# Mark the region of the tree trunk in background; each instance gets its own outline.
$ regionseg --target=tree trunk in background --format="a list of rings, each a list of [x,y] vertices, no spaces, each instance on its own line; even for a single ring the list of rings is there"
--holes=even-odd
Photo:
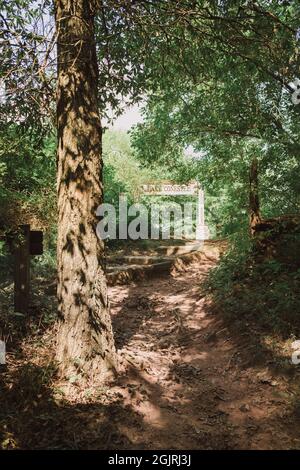
[[[255,157],[251,163],[249,177],[249,181],[250,185],[249,190],[249,199],[250,221],[250,233],[253,237],[255,232],[255,227],[257,223],[261,222],[260,205],[259,201],[258,186],[258,161]]]
[[[94,32],[94,18],[96,2],[85,0],[55,0],[56,25],[58,36],[58,77],[57,100],[58,162],[58,248],[58,283],[59,325],[57,351],[57,359],[64,374],[83,371],[89,374],[101,373],[116,367],[116,356],[108,304],[106,280],[102,263],[104,244],[97,238],[96,231],[97,220],[95,212],[102,200],[103,189],[101,179],[102,162],[101,157],[101,124],[98,110],[97,93],[98,73]]]

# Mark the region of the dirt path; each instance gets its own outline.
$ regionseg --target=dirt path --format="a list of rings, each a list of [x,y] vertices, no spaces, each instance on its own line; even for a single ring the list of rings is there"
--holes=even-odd
[[[143,281],[135,285],[110,287],[110,295],[115,335],[120,357],[120,375],[109,384],[93,382],[82,387],[75,377],[63,383],[56,378],[52,360],[55,347],[55,330],[47,328],[40,333],[41,321],[33,316],[28,321],[33,323],[35,334],[25,336],[21,342],[14,344],[7,356],[8,368],[0,374],[0,442],[2,448],[41,449],[287,449],[300,447],[300,392],[298,371],[294,377],[285,376],[271,365],[279,363],[261,345],[259,336],[251,326],[243,325],[237,332],[232,325],[225,322],[220,312],[213,312],[209,300],[201,292],[201,286],[208,272],[218,261],[210,257],[196,261],[188,266],[185,271]]]
[[[281,384],[269,375],[268,369],[261,366],[243,366],[243,352],[230,336],[230,332],[219,317],[210,313],[208,300],[200,294],[200,287],[208,271],[216,262],[212,260],[191,264],[185,273],[146,281],[136,286],[114,287],[109,291],[112,301],[114,326],[117,339],[117,345],[123,358],[123,374],[118,381],[117,389],[123,403],[135,413],[138,419],[132,422],[131,414],[119,425],[133,447],[144,448],[186,448],[207,449],[230,448],[265,449],[298,447],[300,442],[295,427],[294,417],[289,416],[284,398],[285,383]]]

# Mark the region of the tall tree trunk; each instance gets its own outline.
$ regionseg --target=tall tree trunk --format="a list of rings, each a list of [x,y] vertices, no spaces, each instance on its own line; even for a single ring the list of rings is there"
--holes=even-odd
[[[250,227],[250,235],[254,237],[255,231],[255,227],[257,223],[261,222],[260,206],[258,188],[258,162],[257,158],[253,158],[251,162],[249,176],[249,205],[250,219],[249,223]]]
[[[96,209],[102,201],[103,188],[101,180],[102,167],[101,152],[101,126],[98,108],[97,91],[98,73],[94,32],[94,20],[96,1],[82,0],[54,0],[56,19],[58,50],[57,126],[58,134],[58,245],[58,281],[59,325],[57,349],[57,356],[62,372],[68,374],[77,370],[98,374],[116,366],[116,357],[107,296],[107,286],[102,262],[104,245],[96,236]]]

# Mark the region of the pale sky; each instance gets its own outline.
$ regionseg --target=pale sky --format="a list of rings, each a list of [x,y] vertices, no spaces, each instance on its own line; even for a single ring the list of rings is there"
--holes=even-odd
[[[143,119],[140,111],[142,106],[137,104],[127,108],[122,115],[113,122],[113,125],[108,125],[109,130],[110,129],[124,131],[130,131],[131,127],[138,123],[143,122]],[[201,159],[205,154],[205,152],[196,152],[192,146],[188,146],[184,151],[186,158],[191,159]]]
[[[140,106],[138,105],[133,105],[135,106],[128,107],[124,113],[118,118],[115,120],[112,126],[108,126],[112,129],[117,130],[127,131],[134,125],[138,123],[143,121],[143,119],[140,113]]]

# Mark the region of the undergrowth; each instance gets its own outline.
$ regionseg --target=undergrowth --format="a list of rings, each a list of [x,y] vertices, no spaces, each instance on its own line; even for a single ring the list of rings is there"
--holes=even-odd
[[[263,328],[270,330],[286,338],[295,335],[299,337],[300,331],[300,260],[294,259],[292,264],[289,257],[285,258],[280,255],[280,260],[274,256],[267,258],[258,253],[255,244],[245,235],[240,234],[231,240],[230,248],[221,259],[219,264],[209,275],[206,286],[210,292],[214,308],[221,312],[229,320],[236,320],[245,324],[249,320],[253,321]],[[293,241],[297,236],[297,243],[300,244],[300,236],[294,234]],[[288,236],[280,242],[286,244]],[[288,253],[288,246],[284,245]]]

